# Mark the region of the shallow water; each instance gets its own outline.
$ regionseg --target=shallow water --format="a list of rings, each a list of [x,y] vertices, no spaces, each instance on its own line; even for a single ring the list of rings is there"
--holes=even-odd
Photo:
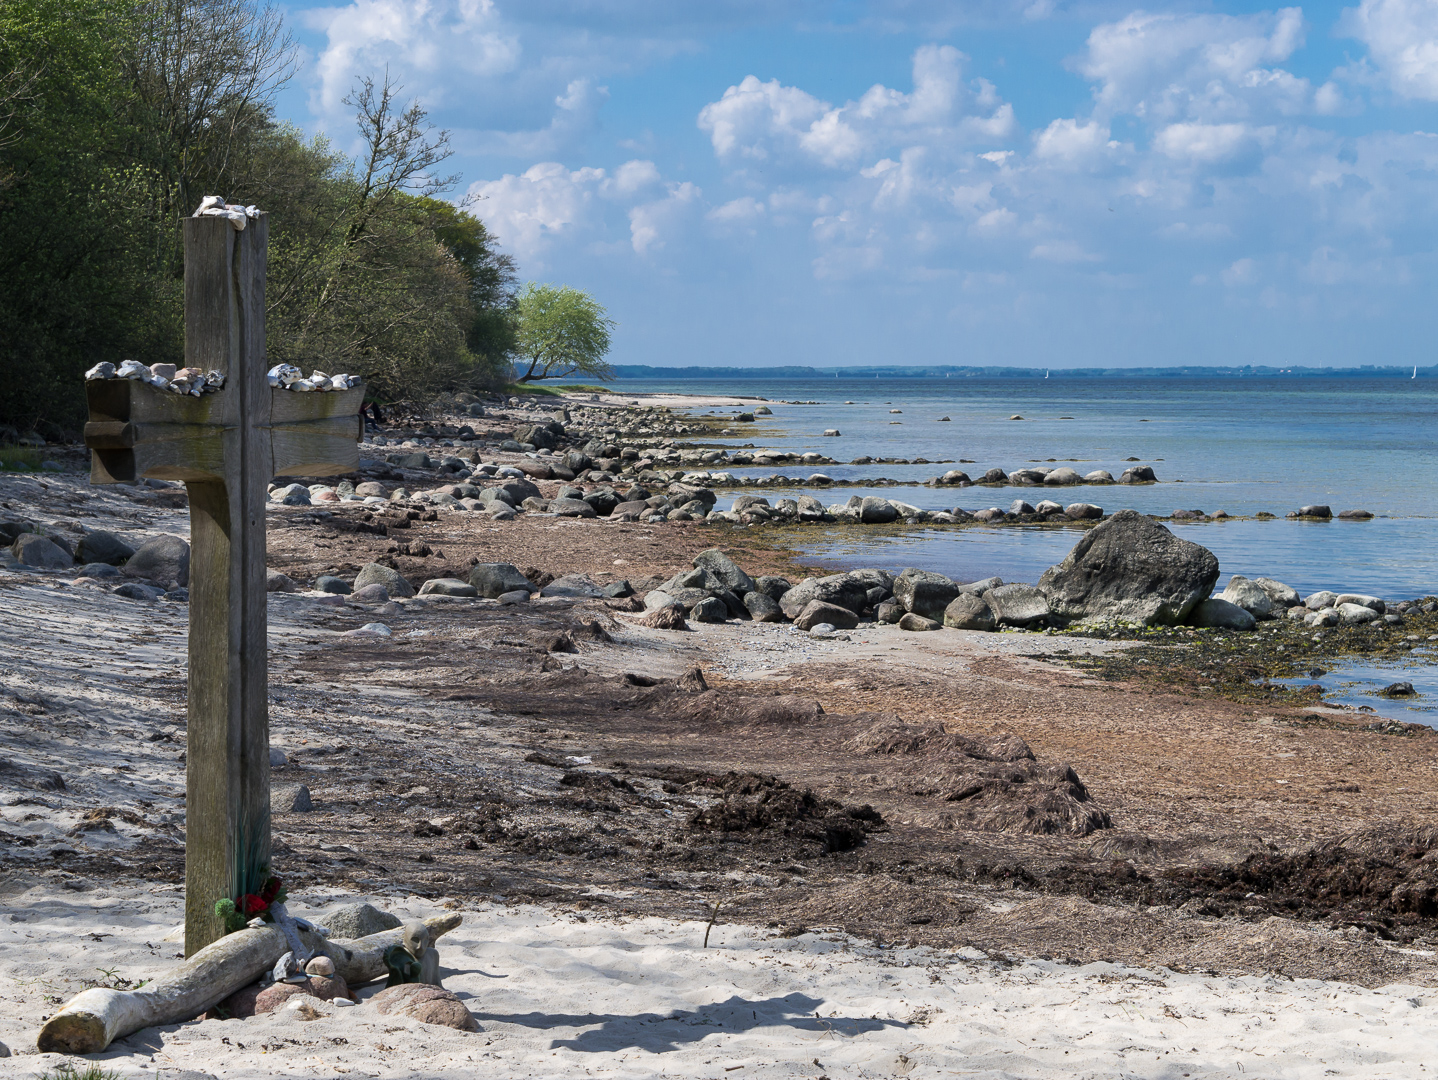
[[[743,492],[769,497],[806,492],[829,504],[855,494],[876,493],[928,509],[1006,507],[1015,499],[1094,502],[1110,512],[1127,507],[1157,515],[1185,508],[1247,516],[1263,511],[1279,515],[1312,503],[1379,514],[1372,522],[1240,522],[1172,526],[1217,553],[1224,573],[1276,577],[1305,592],[1327,588],[1370,592],[1395,599],[1438,593],[1438,503],[1431,480],[1438,474],[1438,379],[1285,378],[1251,379],[1066,378],[1057,372],[1052,379],[920,379],[619,383],[622,390],[759,395],[769,399],[774,416],[734,426],[741,434],[721,441],[800,453],[812,450],[845,461],[858,456],[972,460],[973,464],[776,466],[770,469],[730,469],[736,476],[825,473],[840,484],[787,490],[738,488],[721,491],[721,498]],[[1033,581],[1077,541],[1075,532],[1010,528],[995,530],[916,529],[903,536],[846,530],[840,539],[817,538],[804,550],[842,565],[925,566],[965,580],[996,573],[1008,580]],[[863,487],[842,482],[878,477],[922,481],[957,467],[976,477],[993,466],[1011,470],[1034,463],[1122,473],[1132,457],[1153,467],[1161,482],[1156,485],[998,488]],[[783,404],[778,398],[819,401],[816,405]],[[839,428],[840,438],[822,437],[824,428]]]
[[[1278,684],[1300,686],[1322,685],[1326,702],[1360,707],[1368,706],[1377,716],[1438,728],[1438,650],[1426,647],[1414,652],[1414,662],[1347,662],[1320,676],[1271,680]],[[1396,682],[1411,682],[1416,693],[1414,697],[1386,698],[1379,694],[1382,689]]]
[[[1231,575],[1277,578],[1305,595],[1322,589],[1370,594],[1398,601],[1431,594],[1438,579],[1438,552],[1428,540],[1434,523],[1420,519],[1387,519],[1363,523],[1238,520],[1206,523],[1168,523],[1175,534],[1208,548],[1218,557],[1221,569],[1220,589]],[[997,575],[1007,581],[1035,583],[1046,568],[1060,562],[1082,536],[1083,528],[1073,527],[985,526],[921,528],[867,532],[864,526],[849,527],[838,537],[816,529],[814,542],[800,542],[801,552],[837,569],[873,566],[894,570],[910,566],[940,572],[963,582]]]

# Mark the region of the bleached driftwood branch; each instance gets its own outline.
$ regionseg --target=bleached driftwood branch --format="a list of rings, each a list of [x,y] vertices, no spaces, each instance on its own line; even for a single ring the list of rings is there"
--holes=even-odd
[[[147,1027],[180,1022],[194,1017],[255,980],[291,948],[282,932],[269,925],[244,929],[219,939],[141,990],[127,991],[98,988],[83,991],[50,1018],[39,1033],[37,1044],[40,1051],[87,1055],[104,1051],[112,1041]],[[305,932],[306,943],[315,953],[330,956],[339,975],[351,986],[374,980],[387,972],[382,958],[386,949],[401,942],[402,929],[393,929],[360,939],[331,941]],[[453,912],[424,920],[432,940],[461,924],[461,914]]]

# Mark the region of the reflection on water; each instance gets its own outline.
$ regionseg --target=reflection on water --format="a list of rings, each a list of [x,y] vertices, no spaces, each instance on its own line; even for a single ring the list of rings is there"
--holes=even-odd
[[[1231,574],[1273,577],[1306,594],[1323,589],[1366,593],[1396,600],[1438,594],[1438,549],[1431,544],[1432,522],[1422,519],[1391,519],[1357,523],[1314,523],[1282,520],[1169,524],[1175,534],[1208,548],[1218,557],[1222,573],[1220,588]],[[911,566],[943,573],[961,582],[997,575],[1007,581],[1035,583],[1046,568],[1061,561],[1083,534],[1082,527],[1005,527],[917,528],[897,532],[856,526],[837,537],[816,533],[814,542],[800,544],[798,549],[815,561],[841,569],[875,566],[893,570]]]
[[[1438,655],[1431,649],[1416,650],[1412,663],[1346,661],[1331,672],[1315,678],[1275,679],[1273,683],[1296,686],[1322,685],[1326,702],[1357,707],[1368,706],[1376,715],[1389,719],[1438,727]],[[1415,691],[1415,696],[1387,698],[1379,694],[1384,688],[1399,682],[1411,683]]]

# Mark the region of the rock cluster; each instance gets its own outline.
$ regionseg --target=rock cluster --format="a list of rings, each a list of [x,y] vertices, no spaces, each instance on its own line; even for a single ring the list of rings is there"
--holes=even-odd
[[[999,468],[990,469],[975,480],[961,470],[951,470],[927,482],[932,486],[1042,486],[1055,487],[1085,485],[1144,484],[1158,482],[1154,470],[1149,466],[1134,466],[1125,470],[1116,481],[1109,471],[1100,469],[1083,474],[1069,466],[1049,467],[1037,466],[1009,471]]]
[[[308,378],[304,377],[300,368],[287,364],[279,364],[269,370],[267,377],[268,384],[272,387],[299,392],[346,390],[359,386],[362,382],[361,377],[347,374],[332,375],[316,370]]]
[[[158,363],[146,366],[132,360],[125,360],[118,367],[108,362],[98,363],[84,374],[87,381],[126,380],[142,382],[162,390],[194,396],[216,392],[223,388],[226,376],[217,370],[205,372],[195,367],[178,368],[173,364]]]

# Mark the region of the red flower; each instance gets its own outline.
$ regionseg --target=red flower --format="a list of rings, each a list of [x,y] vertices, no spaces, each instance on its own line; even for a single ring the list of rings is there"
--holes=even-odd
[[[259,895],[264,902],[266,906],[274,901],[279,894],[282,888],[281,880],[275,876],[271,876],[265,882]]]
[[[268,908],[268,902],[260,897],[253,894],[246,894],[239,898],[238,905],[248,918],[265,912]]]

